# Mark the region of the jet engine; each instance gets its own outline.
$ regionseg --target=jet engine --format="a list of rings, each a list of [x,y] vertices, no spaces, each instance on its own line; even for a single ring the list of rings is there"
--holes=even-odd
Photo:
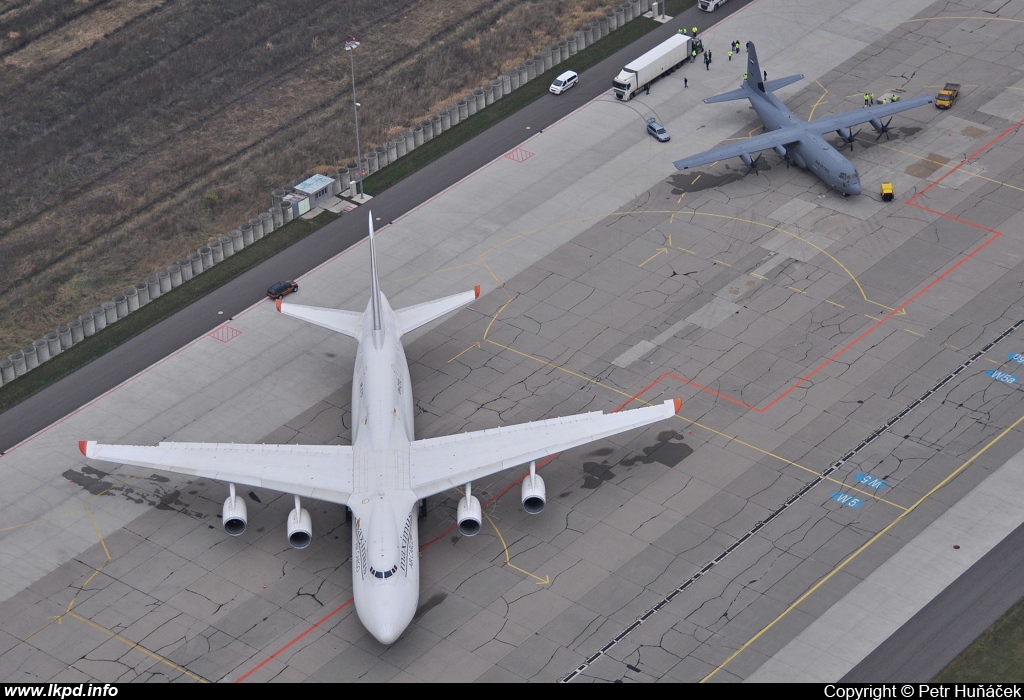
[[[222,513],[222,521],[223,527],[226,533],[233,536],[239,536],[245,532],[247,524],[247,508],[244,500],[236,495],[235,484],[230,484],[230,496],[225,500]]]
[[[479,500],[475,497],[471,495],[471,484],[466,484],[465,496],[459,501],[457,508],[457,520],[459,529],[462,534],[466,536],[474,536],[480,532],[482,521],[482,509]]]
[[[531,462],[530,467],[530,474],[526,477],[522,483],[522,495],[521,500],[524,510],[529,514],[539,514],[543,509],[546,502],[546,488],[543,479],[535,473],[535,462]]]
[[[289,544],[296,549],[301,549],[305,548],[310,544],[312,537],[312,528],[310,515],[306,509],[302,508],[299,496],[294,497],[295,507],[289,514],[287,522],[287,533]]]

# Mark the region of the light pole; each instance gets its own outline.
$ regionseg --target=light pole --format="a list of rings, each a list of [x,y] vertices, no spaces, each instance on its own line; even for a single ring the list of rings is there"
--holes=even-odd
[[[349,53],[352,79],[353,104],[355,124],[355,129],[357,152],[357,171],[359,195],[357,199],[361,202],[365,197],[363,190],[363,176],[359,130],[359,126],[358,111],[359,105],[356,99],[356,86],[354,68],[354,59],[353,57],[354,49],[360,45],[354,36],[345,41],[344,49]]]

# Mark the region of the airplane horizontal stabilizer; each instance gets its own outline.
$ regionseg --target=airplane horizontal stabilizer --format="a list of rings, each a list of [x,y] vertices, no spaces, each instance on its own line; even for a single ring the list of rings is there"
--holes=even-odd
[[[779,89],[804,79],[804,75],[802,74],[795,75],[768,81],[764,83],[765,90],[768,92],[772,92]]]
[[[394,311],[398,320],[399,329],[402,334],[410,332],[430,322],[462,307],[478,298],[480,294],[480,287],[476,286],[473,290],[426,302]]]
[[[87,458],[167,471],[187,476],[205,478],[292,494],[345,505],[352,493],[353,451],[351,446],[329,445],[299,445],[188,443],[162,442],[156,446],[114,445],[99,444],[95,441],[80,441],[79,448]]]
[[[656,405],[608,414],[600,411],[472,432],[414,441],[411,446],[411,486],[417,498],[424,498],[494,474],[508,468],[542,458],[565,450],[670,418],[681,409],[681,399],[674,399]]]
[[[301,319],[339,333],[358,339],[361,333],[363,313],[343,310],[283,303],[279,299],[276,306],[281,313]]]
[[[710,104],[745,99],[749,99],[749,93],[741,88],[707,98],[702,101],[706,104]]]

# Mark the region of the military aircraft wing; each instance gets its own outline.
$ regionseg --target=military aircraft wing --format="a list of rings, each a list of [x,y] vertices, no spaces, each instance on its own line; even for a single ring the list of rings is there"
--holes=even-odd
[[[800,140],[804,133],[803,128],[789,127],[768,132],[746,139],[727,144],[702,153],[675,161],[674,166],[680,170],[702,165],[733,157],[751,156],[750,154],[793,143]]]
[[[858,124],[869,122],[873,119],[879,119],[926,104],[933,103],[935,99],[933,96],[919,96],[914,98],[856,109],[840,114],[814,120],[807,125],[819,133],[823,134],[843,128],[849,128]]]
[[[156,446],[114,445],[100,444],[95,441],[80,441],[80,451],[88,458],[161,470],[188,476],[207,478],[314,498],[333,503],[346,504],[352,492],[353,458],[352,447],[336,445],[302,445],[187,443],[163,442]]]
[[[411,446],[410,485],[417,498],[424,498],[494,474],[503,470],[578,446],[672,417],[681,409],[681,399],[675,399],[656,405],[608,414],[595,412],[415,441]]]

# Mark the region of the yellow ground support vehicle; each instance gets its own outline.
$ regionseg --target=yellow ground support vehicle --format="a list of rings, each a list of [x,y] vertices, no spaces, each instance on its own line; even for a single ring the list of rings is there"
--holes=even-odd
[[[881,186],[881,196],[883,201],[888,202],[893,200],[894,196],[893,185],[889,182],[883,182]]]
[[[940,109],[948,109],[956,99],[961,85],[956,83],[946,83],[942,90],[941,89],[936,97],[935,106]]]

